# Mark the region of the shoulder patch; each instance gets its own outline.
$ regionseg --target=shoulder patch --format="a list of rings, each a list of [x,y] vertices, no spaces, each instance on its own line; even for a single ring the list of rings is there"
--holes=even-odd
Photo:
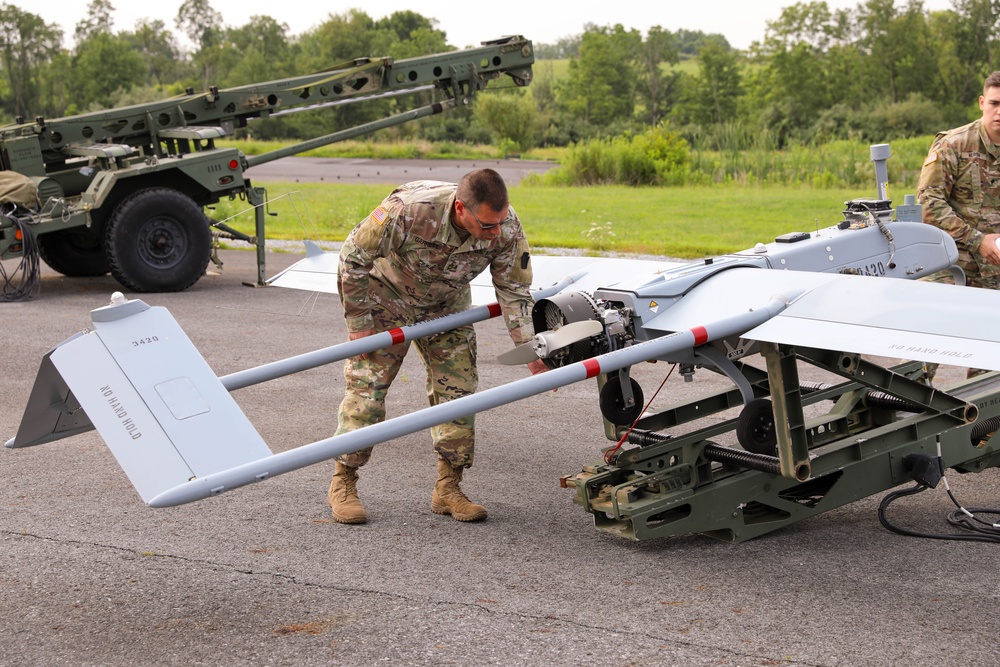
[[[380,224],[376,223],[374,216],[370,216],[362,221],[351,233],[349,237],[356,247],[361,249],[370,253],[376,253],[386,232],[387,228]]]
[[[388,211],[381,206],[379,206],[373,210],[369,216],[372,219],[379,225],[383,225],[388,216]]]
[[[932,150],[925,159],[923,165],[926,166],[935,162],[938,158],[937,151]]]

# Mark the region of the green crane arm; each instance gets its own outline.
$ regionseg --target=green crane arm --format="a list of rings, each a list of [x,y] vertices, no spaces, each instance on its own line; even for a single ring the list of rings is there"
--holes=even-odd
[[[442,90],[449,99],[467,103],[470,96],[483,89],[492,81],[508,75],[515,85],[524,86],[531,82],[534,57],[532,43],[519,35],[481,43],[480,47],[395,61],[390,58],[358,58],[315,73],[225,89],[212,88],[202,92],[187,91],[184,95],[160,101],[54,119],[36,118],[34,122],[0,127],[0,141],[11,141],[31,136],[33,143],[37,141],[46,165],[61,163],[71,156],[85,154],[99,144],[147,147],[146,153],[160,154],[159,140],[186,139],[199,132],[209,139],[231,133],[251,120],[294,109],[329,105],[389,94],[398,94],[428,87]],[[337,133],[332,140],[313,139],[303,150],[344,138]],[[442,110],[431,105],[414,117]],[[410,116],[401,115],[397,122],[413,119],[413,111]],[[203,128],[217,129],[214,133]]]

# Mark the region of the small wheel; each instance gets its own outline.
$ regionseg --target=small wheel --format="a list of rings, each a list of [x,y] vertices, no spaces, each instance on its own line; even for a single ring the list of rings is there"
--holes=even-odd
[[[101,234],[93,228],[79,227],[41,234],[37,238],[40,257],[54,270],[69,277],[92,277],[105,275],[109,270]]]
[[[137,292],[168,292],[181,291],[193,285],[204,273],[211,256],[211,231],[202,209],[189,197],[178,191],[166,188],[148,188],[134,193],[122,201],[115,209],[108,221],[104,242],[111,273],[124,286]]]
[[[632,393],[636,403],[631,407],[626,407],[621,385],[620,376],[616,373],[608,377],[608,378],[600,393],[599,400],[599,407],[605,419],[615,425],[631,425],[640,415],[643,408],[643,395],[640,385],[633,379],[629,377]]]
[[[736,433],[739,444],[746,450],[755,453],[773,456],[777,454],[775,424],[771,400],[764,398],[758,398],[747,403],[737,419]]]

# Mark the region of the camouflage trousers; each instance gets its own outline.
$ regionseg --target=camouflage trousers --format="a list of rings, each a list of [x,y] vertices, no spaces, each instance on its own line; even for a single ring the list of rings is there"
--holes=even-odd
[[[380,350],[348,359],[344,365],[345,396],[339,408],[337,436],[384,420],[386,415],[385,401],[388,390],[398,373],[410,346],[409,341]],[[474,393],[478,382],[475,333],[471,325],[413,341],[427,372],[426,391],[431,406]],[[474,414],[430,428],[434,450],[454,466],[470,467],[474,457]],[[417,312],[399,299],[387,298],[372,300],[371,308],[376,330],[383,331],[455,312],[450,309],[439,312]],[[358,468],[369,460],[372,447],[336,458],[345,465]]]

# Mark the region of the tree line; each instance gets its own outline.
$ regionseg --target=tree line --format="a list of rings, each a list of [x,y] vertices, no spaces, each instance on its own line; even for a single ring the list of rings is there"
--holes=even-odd
[[[510,151],[642,133],[665,124],[697,150],[731,151],[820,144],[837,138],[883,141],[926,134],[967,122],[978,113],[975,103],[986,75],[1000,66],[1000,0],[954,0],[949,10],[927,12],[921,0],[864,0],[851,9],[831,9],[825,1],[791,3],[746,52],[733,49],[723,36],[654,26],[644,33],[621,26],[587,25],[582,33],[548,44],[536,44],[535,82],[529,87],[479,95],[473,108],[398,127],[392,132],[439,141],[497,143]],[[433,20],[409,10],[375,20],[359,9],[332,16],[304,33],[290,36],[287,25],[270,16],[251,16],[243,26],[226,26],[208,0],[184,0],[171,27],[158,20],[140,20],[132,30],[114,31],[111,0],[91,0],[86,17],[74,27],[72,48],[64,48],[61,28],[11,4],[0,4],[0,110],[8,119],[60,116],[160,99],[193,88],[227,87],[291,76],[362,56],[414,57],[453,49]],[[256,138],[307,138],[393,113],[397,100],[379,100],[297,115],[283,123],[263,121],[252,126]],[[191,48],[180,47],[176,30],[188,37]],[[553,59],[569,62],[557,75]],[[530,38],[530,20],[523,31]]]
[[[966,123],[979,115],[977,103],[985,77],[1000,66],[1000,3],[996,0],[954,0],[949,10],[926,11],[922,0],[864,0],[851,9],[831,9],[825,1],[801,2],[784,7],[778,19],[768,23],[764,35],[745,52],[734,50],[718,35],[694,35],[651,29],[646,36],[620,28],[590,28],[582,35],[578,51],[571,57],[569,78],[556,83],[542,106],[550,115],[548,135],[558,139],[621,135],[666,120],[696,148],[725,151],[778,148],[793,145],[815,145],[842,138],[877,142],[924,135]],[[601,82],[607,87],[599,95],[592,92]]]
[[[363,56],[389,56],[400,59],[453,50],[431,20],[411,11],[400,11],[377,21],[358,9],[334,16],[301,35],[291,36],[287,25],[270,16],[250,15],[242,26],[227,26],[208,0],[184,0],[171,27],[160,20],[139,19],[133,30],[113,31],[115,9],[110,0],[90,0],[85,18],[75,26],[72,48],[64,48],[62,28],[7,2],[0,6],[0,112],[9,123],[20,117],[29,121],[37,116],[50,118],[159,100],[183,93],[188,86],[201,91],[213,86],[224,88],[272,80],[323,70]],[[373,100],[365,104],[346,105],[316,112],[298,114],[284,122],[264,120],[253,125],[254,136],[264,139],[306,138],[381,118],[393,111],[393,100]],[[191,46],[184,49],[177,38],[178,32],[188,38]]]

